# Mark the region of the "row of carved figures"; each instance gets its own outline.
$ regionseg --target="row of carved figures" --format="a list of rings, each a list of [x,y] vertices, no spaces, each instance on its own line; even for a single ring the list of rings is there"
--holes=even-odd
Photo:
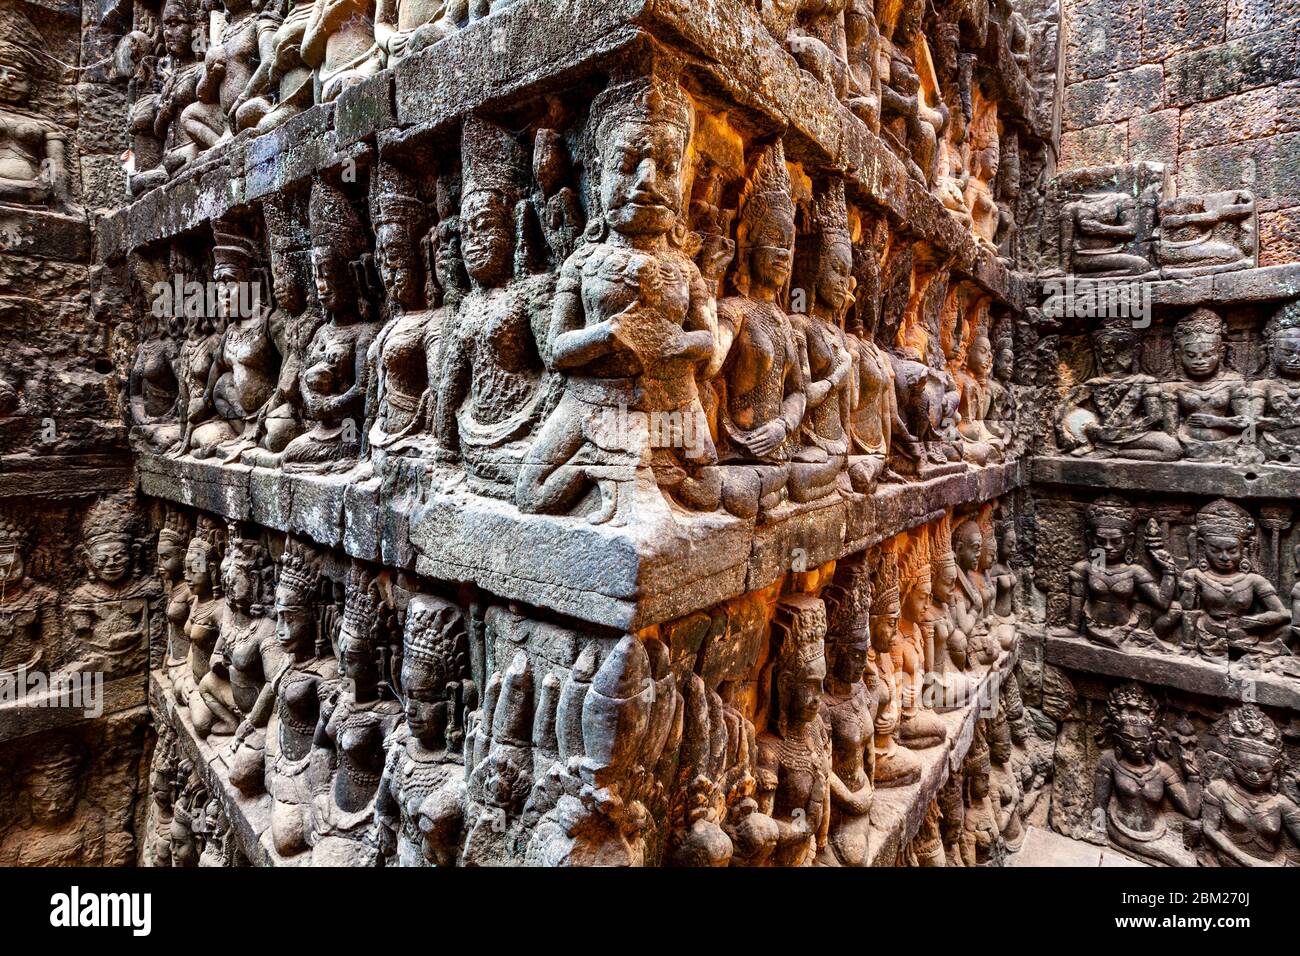
[[[418,580],[352,563],[346,572],[301,542],[246,535],[209,517],[170,512],[159,537],[160,567],[184,569],[168,580],[168,691],[180,733],[207,740],[223,758],[226,780],[244,799],[270,802],[263,851],[280,862],[391,865],[490,865],[514,862],[715,865],[863,865],[879,850],[870,817],[875,789],[915,785],[922,777],[922,751],[944,744],[950,726],[940,715],[975,704],[994,667],[1003,669],[1015,641],[1014,532],[988,505],[957,520],[942,519],[877,547],[713,609],[712,646],[700,647],[697,615],[622,637],[585,633],[488,600],[464,606],[423,589]]]
[[[285,195],[266,202],[276,308],[241,309],[233,292],[219,296],[216,320],[189,319],[187,339],[178,344],[159,323],[140,345],[129,390],[137,434],[162,450],[297,471],[347,471],[358,463],[415,457],[437,462],[453,484],[463,474],[474,491],[513,500],[523,512],[615,517],[639,476],[652,474],[662,492],[685,507],[751,516],[780,503],[871,492],[878,482],[944,473],[1017,455],[1011,317],[992,315],[988,297],[896,243],[886,264],[884,228],[847,204],[842,180],[830,179],[806,202],[808,232],[797,236],[798,207],[780,140],[756,149],[734,214],[695,197],[693,231],[682,228],[692,105],[675,82],[638,78],[609,86],[593,103],[587,131],[599,182],[587,214],[569,182],[565,140],[549,129],[535,133],[533,191],[522,188],[522,150],[512,133],[479,119],[465,122],[460,175],[439,177],[436,224],[425,222],[419,184],[394,161],[379,160],[369,182],[376,251],[341,185],[322,178],[312,184],[306,231]],[[261,264],[248,230],[218,223],[212,279],[224,291],[255,281]],[[308,233],[319,316],[296,281]],[[175,311],[182,304],[165,281],[159,291]],[[372,260],[383,282],[367,279]]]
[[[1226,323],[1212,308],[1197,308],[1176,321],[1172,336],[1178,378],[1162,382],[1139,367],[1137,347],[1146,331],[1127,318],[1106,320],[1090,333],[1097,373],[1071,389],[1065,397],[1057,421],[1058,447],[1077,457],[1167,462],[1176,461],[1295,464],[1300,440],[1300,300],[1282,304],[1264,326],[1261,345],[1266,367],[1258,377],[1248,378],[1227,364]]]
[[[12,506],[0,511],[0,673],[33,672],[98,672],[111,679],[137,673],[145,669],[150,635],[155,625],[157,602],[161,591],[144,558],[146,534],[139,521],[134,496],[128,492],[105,497],[89,504],[82,518],[74,557],[84,566],[86,579],[66,594],[47,583],[52,557],[65,542],[40,540],[45,527],[30,514]]]
[[[1288,763],[1283,734],[1273,719],[1253,702],[1230,707],[1205,735],[1197,735],[1186,720],[1165,719],[1160,705],[1149,689],[1135,682],[1117,686],[1108,695],[1098,743],[1104,748],[1096,765],[1091,824],[1083,835],[1099,844],[1110,844],[1147,862],[1176,866],[1294,866],[1300,855],[1300,797],[1294,767]]]
[[[1225,663],[1230,661],[1292,676],[1300,676],[1295,647],[1300,631],[1300,582],[1293,588],[1286,602],[1278,592],[1283,578],[1281,535],[1291,524],[1290,508],[1265,506],[1258,521],[1239,505],[1221,498],[1201,508],[1194,517],[1184,559],[1171,554],[1170,530],[1153,516],[1146,521],[1141,543],[1154,571],[1138,560],[1139,509],[1118,496],[1106,495],[1086,508],[1088,557],[1075,563],[1069,573],[1069,620],[1071,628],[1094,642],[1113,647],[1149,647]],[[1266,546],[1260,548],[1258,525],[1265,527]],[[1299,544],[1294,558],[1300,560]]]
[[[214,22],[194,0],[165,0],[160,16],[143,3],[136,3],[133,28],[120,42],[115,60],[119,75],[130,80],[133,92],[130,119],[136,168],[130,183],[135,194],[157,186],[242,130],[266,133],[317,103],[330,102],[346,89],[511,3],[456,0],[278,0],[259,7],[248,0],[224,0]],[[1014,52],[1010,68],[1023,70],[1028,60],[1028,34],[1024,21],[1005,0],[989,7],[976,4],[875,4],[868,0],[796,0],[761,4],[759,19],[806,71],[830,89],[871,130],[881,135],[904,163],[909,175],[923,183],[986,245],[1010,252],[1013,207],[1019,188],[1019,135],[999,121],[997,107],[974,70],[987,55],[991,21]]]

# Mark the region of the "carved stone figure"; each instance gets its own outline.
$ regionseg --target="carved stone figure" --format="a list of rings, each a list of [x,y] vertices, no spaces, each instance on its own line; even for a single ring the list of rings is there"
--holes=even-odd
[[[74,590],[64,606],[65,630],[73,658],[65,669],[75,671],[100,671],[112,676],[126,676],[144,669],[154,603],[160,591],[158,582],[139,573],[141,536],[130,491],[102,498],[86,512],[78,554],[86,569],[88,579]]]
[[[102,812],[84,799],[84,780],[89,756],[76,740],[54,739],[47,748],[38,749],[20,770],[19,812],[22,825],[9,831],[0,843],[0,866],[85,866],[124,865],[127,860],[114,860],[113,837],[105,831],[107,822]]]
[[[386,66],[392,67],[404,59],[432,45],[456,29],[456,21],[452,18],[456,3],[443,0],[378,0],[375,13],[374,31],[376,42],[383,52]]]
[[[1281,463],[1294,463],[1300,460],[1297,448],[1300,443],[1300,301],[1292,301],[1283,306],[1271,317],[1264,330],[1265,351],[1268,357],[1268,376],[1254,385],[1257,442],[1266,460]]]
[[[715,450],[697,389],[697,373],[718,368],[716,308],[698,268],[679,247],[674,228],[682,212],[682,174],[692,127],[692,106],[675,82],[653,76],[612,83],[593,101],[589,132],[599,167],[600,217],[593,217],[585,241],[561,267],[550,326],[542,351],[549,369],[567,374],[563,395],[540,431],[519,474],[515,500],[523,512],[570,512],[595,483],[602,498],[591,521],[627,520],[619,499],[631,495],[638,469],[649,467],[659,488],[687,507],[710,511],[719,504],[721,489]]]
[[[225,651],[223,630],[227,616],[224,595],[225,576],[223,572],[225,545],[224,536],[217,528],[201,528],[191,540],[186,555],[186,583],[192,600],[186,627],[190,643],[190,659],[193,684],[186,692],[190,720],[197,735],[205,738],[212,734],[228,735],[234,732],[238,721]]]
[[[406,612],[401,678],[405,720],[385,744],[387,755],[374,806],[380,852],[388,866],[455,866],[463,837],[465,805],[464,759],[459,747],[463,744],[465,708],[476,704],[473,684],[465,678],[464,621],[458,607],[438,598],[421,595],[412,598]]]
[[[156,553],[156,568],[162,586],[167,633],[167,642],[164,667],[172,683],[177,702],[184,705],[186,691],[181,688],[180,681],[188,675],[190,645],[187,627],[191,606],[191,596],[186,578],[186,557],[192,530],[184,512],[175,508],[168,508],[163,524],[158,533]]]
[[[923,711],[918,693],[925,664],[924,649],[918,647],[917,634],[906,632],[901,617],[899,555],[893,548],[883,548],[876,552],[870,614],[871,639],[876,679],[880,684],[874,728],[874,754],[873,785],[882,788],[906,786],[916,782],[920,775],[920,760],[910,751],[942,743],[947,731],[933,723],[934,715]]]
[[[772,861],[777,866],[809,866],[827,842],[831,816],[832,750],[830,736],[820,714],[826,667],[824,648],[826,613],[824,603],[805,594],[782,600],[777,610],[781,640],[773,676],[773,726],[759,737],[759,810],[776,821],[779,835]]]
[[[1250,460],[1257,456],[1252,445],[1243,445],[1243,434],[1250,424],[1251,401],[1250,390],[1239,374],[1225,366],[1224,322],[1212,309],[1197,309],[1180,319],[1174,330],[1174,346],[1184,379],[1168,387],[1166,431],[1177,435],[1186,459],[1195,461]]]
[[[302,43],[315,8],[312,0],[290,0],[282,16],[265,7],[258,15],[256,25],[259,61],[256,69],[231,107],[229,115],[234,117],[235,131],[251,128],[259,134],[272,130],[310,107],[313,101],[314,81],[312,68],[302,59]]]
[[[202,75],[203,63],[195,57],[197,48],[196,37],[206,37],[206,32],[200,25],[199,5],[191,0],[166,0],[162,9],[161,32],[165,53],[157,65],[157,73],[163,78],[159,92],[138,97],[129,120],[132,132],[138,135],[151,133],[161,145],[161,158],[157,167],[131,172],[129,183],[132,194],[139,195],[164,183],[198,153],[195,144],[182,130],[180,118],[186,109],[198,101],[197,89]]]
[[[180,140],[188,139],[190,145],[186,147],[187,161],[191,161],[230,137],[240,100],[256,70],[259,53],[259,20],[252,0],[222,0],[227,19],[218,37],[205,49],[203,64],[196,87],[196,100],[185,107],[179,115]]]
[[[1171,276],[1216,273],[1255,266],[1257,254],[1257,230],[1255,197],[1249,190],[1231,190],[1195,196],[1165,198],[1159,205],[1159,240],[1155,248],[1163,274]]]
[[[552,382],[543,376],[536,338],[553,286],[552,277],[515,274],[516,251],[524,240],[518,228],[522,200],[523,154],[510,132],[485,121],[470,117],[462,128],[462,175],[459,248],[471,284],[451,315],[442,317],[443,357],[434,425],[439,444],[461,458],[472,487],[485,494],[506,498],[513,494],[527,440],[552,400]]]
[[[1198,511],[1195,524],[1197,563],[1183,573],[1174,619],[1182,622],[1181,640],[1184,652],[1215,660],[1244,657],[1258,664],[1291,652],[1286,643],[1291,618],[1270,580],[1253,570],[1251,561],[1255,535],[1255,522],[1244,509],[1221,498]]]
[[[1104,815],[1104,823],[1090,832],[1092,840],[1106,840],[1137,857],[1168,865],[1195,865],[1178,833],[1171,829],[1164,809],[1167,801],[1186,817],[1196,819],[1202,811],[1199,766],[1191,752],[1180,751],[1181,774],[1169,761],[1168,742],[1160,726],[1158,702],[1139,684],[1131,683],[1114,688],[1107,699],[1103,731],[1113,748],[1103,752],[1097,766],[1093,805]]]
[[[1062,447],[1075,457],[1118,458],[1152,461],[1173,461],[1182,456],[1182,447],[1176,437],[1164,431],[1165,417],[1160,388],[1153,378],[1137,370],[1135,353],[1136,333],[1129,319],[1104,320],[1091,334],[1098,374],[1072,389],[1063,401],[1057,427]]]
[[[378,73],[384,67],[384,54],[376,42],[375,29],[375,0],[313,0],[311,15],[302,37],[301,54],[303,62],[313,68],[315,76],[315,103],[333,102],[343,89],[354,85]]]
[[[790,458],[798,446],[799,429],[805,410],[801,356],[791,321],[777,300],[791,275],[795,234],[794,209],[782,145],[779,141],[761,153],[743,199],[737,236],[739,262],[735,282],[739,295],[722,299],[718,305],[719,328],[726,357],[716,387],[719,392],[719,453],[723,466],[723,501],[729,511],[744,518],[779,503],[790,477]]]
[[[1170,608],[1176,584],[1176,569],[1172,557],[1162,548],[1157,529],[1147,526],[1146,549],[1162,570],[1160,580],[1135,560],[1137,513],[1130,504],[1117,496],[1107,495],[1095,501],[1086,511],[1089,558],[1075,563],[1070,572],[1070,623],[1075,631],[1099,643],[1117,647],[1130,640],[1153,644],[1155,631],[1163,633],[1168,629],[1164,615]]]
[[[32,112],[28,100],[33,76],[44,72],[33,51],[44,49],[45,43],[30,21],[14,7],[4,9],[5,40],[0,41],[0,203],[31,205],[63,206],[69,203],[66,144],[69,134],[58,125]]]
[[[966,184],[964,199],[970,210],[973,231],[977,239],[988,248],[995,249],[994,241],[998,226],[999,210],[993,191],[997,176],[1000,157],[1000,133],[996,102],[985,102],[976,112],[969,128],[970,169]]]
[[[33,577],[33,529],[13,508],[0,514],[0,673],[13,674],[22,669],[35,672],[45,664],[57,663],[59,628],[57,615],[59,602],[57,593]]]
[[[354,269],[365,250],[361,226],[348,198],[338,187],[323,179],[315,180],[312,187],[309,216],[312,240],[312,269],[316,290],[326,321],[318,327],[303,358],[298,383],[305,417],[312,427],[288,443],[278,459],[286,471],[336,471],[350,467],[359,454],[367,389],[367,351],[377,330],[371,318]]]
[[[1283,760],[1282,738],[1275,723],[1254,704],[1247,703],[1228,711],[1217,729],[1227,760],[1227,774],[1212,780],[1206,788],[1201,812],[1203,833],[1214,862],[1221,866],[1288,866],[1288,849],[1300,844],[1300,808],[1291,796],[1279,791]]]

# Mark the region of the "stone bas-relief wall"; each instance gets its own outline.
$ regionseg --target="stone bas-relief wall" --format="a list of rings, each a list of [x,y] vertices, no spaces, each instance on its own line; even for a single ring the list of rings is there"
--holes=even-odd
[[[29,429],[49,396],[79,382],[93,398],[64,441],[83,457],[129,444],[141,497],[82,494],[86,582],[56,604],[62,655],[139,675],[147,639],[152,758],[147,801],[131,796],[140,861],[155,865],[998,865],[1040,824],[1078,835],[1064,814],[1078,773],[1148,771],[1135,736],[1156,709],[1121,693],[1101,730],[1122,742],[1072,755],[1047,692],[1048,673],[1141,680],[1224,716],[1224,754],[1266,717],[1228,709],[1248,692],[1282,721],[1297,700],[1290,612],[1290,332],[1296,274],[1279,260],[1262,218],[1280,209],[1274,179],[1185,177],[1176,156],[1073,157],[1081,8],[900,2],[618,4],[530,0],[493,4],[133,0],[83,17],[78,116],[13,122],[3,205],[24,221],[21,270],[46,261],[54,224],[83,236],[72,320],[23,326],[23,349],[47,341],[55,390],[23,376],[7,390]],[[126,206],[110,214],[67,162],[111,142],[124,150]],[[1094,279],[1128,279],[1156,318],[1082,310]],[[1165,801],[1206,822],[1189,729]],[[1151,807],[1107,809],[1092,837],[1159,830]],[[67,330],[89,320],[99,337],[65,349]],[[6,86],[8,111],[31,112],[22,82]]]

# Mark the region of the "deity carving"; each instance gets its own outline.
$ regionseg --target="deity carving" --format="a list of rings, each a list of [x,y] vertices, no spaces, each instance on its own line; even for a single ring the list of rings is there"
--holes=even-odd
[[[523,512],[570,513],[595,484],[601,497],[591,522],[624,521],[639,469],[650,468],[658,488],[686,507],[711,511],[720,501],[721,485],[716,452],[697,388],[697,376],[707,367],[710,376],[720,364],[716,306],[700,272],[681,247],[677,227],[682,213],[684,165],[692,128],[693,107],[676,82],[652,76],[611,83],[592,103],[589,133],[598,169],[600,215],[591,218],[584,241],[561,267],[549,329],[541,351],[549,369],[566,375],[562,397],[543,425],[519,473],[515,500]]]
[[[1142,644],[1154,644],[1157,635],[1165,636],[1174,622],[1168,616],[1177,581],[1177,569],[1173,559],[1164,548],[1158,529],[1151,522],[1145,530],[1146,551],[1162,572],[1159,579],[1135,560],[1137,513],[1131,504],[1117,496],[1109,495],[1096,500],[1086,511],[1086,538],[1090,557],[1075,563],[1070,572],[1070,624],[1072,629],[1095,642],[1113,647],[1132,641]]]
[[[994,393],[991,378],[994,362],[992,346],[987,336],[978,333],[971,342],[966,355],[965,368],[958,371],[956,375],[961,394],[960,405],[961,420],[957,428],[962,438],[963,455],[970,461],[981,464],[998,461],[1004,457],[1005,438],[995,430],[999,427],[992,423]]]
[[[1144,275],[1154,270],[1149,251],[1149,235],[1154,217],[1153,200],[1146,190],[1136,193],[1103,191],[1083,194],[1064,203],[1060,211],[1060,241],[1059,254],[1063,269],[1068,273],[1098,277]]]
[[[256,22],[258,66],[230,108],[228,115],[234,118],[234,130],[252,129],[259,135],[277,127],[310,107],[313,103],[314,87],[313,70],[302,58],[302,43],[314,10],[313,0],[290,0],[281,15],[268,6],[259,12]]]
[[[191,723],[198,737],[205,738],[212,734],[228,735],[234,732],[238,722],[225,652],[223,628],[227,617],[224,596],[224,574],[225,536],[219,528],[211,524],[198,528],[190,543],[185,556],[186,582],[191,602],[186,628],[190,643],[190,668],[193,684],[183,683]]]
[[[1210,309],[1199,308],[1180,319],[1174,330],[1174,345],[1183,380],[1168,386],[1166,432],[1176,434],[1185,458],[1190,461],[1250,460],[1258,456],[1252,444],[1243,444],[1243,438],[1251,422],[1252,400],[1249,388],[1238,373],[1226,367],[1224,337],[1225,327],[1221,318]]]
[[[758,738],[759,810],[777,822],[778,840],[771,862],[779,866],[809,866],[827,843],[831,818],[832,741],[820,714],[826,669],[824,645],[826,630],[826,608],[820,600],[807,595],[795,595],[779,603],[773,631],[781,640],[774,668],[771,727]]]
[[[988,643],[979,611],[980,604],[957,562],[950,516],[945,516],[929,529],[929,553],[931,568],[929,609],[924,616],[924,625],[932,642],[925,691],[938,710],[950,710],[965,706],[974,696],[978,685],[977,670]],[[961,550],[967,557],[972,550],[977,554],[981,542],[977,539],[968,542]]]
[[[466,709],[473,710],[477,700],[473,684],[466,676],[464,621],[459,608],[439,598],[419,594],[412,598],[406,612],[401,675],[404,721],[385,743],[387,754],[374,805],[380,853],[386,865],[409,866],[455,866],[459,854],[465,822],[464,721]]]
[[[980,104],[968,129],[970,160],[970,168],[966,183],[964,199],[970,210],[972,230],[982,245],[996,252],[995,240],[999,223],[999,210],[993,190],[997,177],[1000,158],[1000,132],[996,103],[991,101]]]
[[[178,685],[189,669],[189,641],[187,627],[191,606],[191,596],[186,578],[186,556],[192,530],[185,513],[175,508],[168,508],[158,534],[156,553],[156,568],[162,587],[167,636],[164,667],[172,684],[178,703],[185,704],[184,693]]]
[[[57,592],[37,580],[33,575],[39,573],[34,565],[33,528],[15,509],[5,509],[0,515],[0,674],[14,674],[20,670],[37,671],[44,664],[56,663],[59,633]]]
[[[1165,409],[1160,386],[1154,378],[1136,369],[1136,332],[1129,319],[1104,320],[1091,334],[1098,374],[1073,388],[1064,399],[1057,426],[1061,447],[1074,457],[1117,458],[1151,461],[1174,461],[1181,457],[1183,450],[1177,438],[1165,431]]]
[[[433,45],[456,29],[455,18],[457,3],[453,0],[377,0],[374,22],[374,33],[377,44],[383,53],[386,66],[392,67],[404,59]]]
[[[1214,862],[1221,866],[1286,866],[1300,843],[1300,808],[1294,800],[1294,789],[1283,793],[1283,755],[1282,736],[1273,720],[1252,703],[1231,709],[1215,727],[1227,762],[1224,775],[1213,778],[1205,789],[1201,814],[1202,832]]]
[[[1267,376],[1254,384],[1257,444],[1267,462],[1294,463],[1300,460],[1300,389],[1300,301],[1292,301],[1279,308],[1264,328],[1264,344],[1268,362]]]
[[[1155,247],[1162,274],[1173,277],[1188,275],[1216,273],[1255,266],[1257,254],[1257,230],[1255,197],[1249,190],[1231,190],[1207,194],[1166,198],[1159,203],[1159,239]]]
[[[1196,563],[1181,575],[1179,603],[1174,607],[1173,619],[1181,623],[1181,641],[1184,652],[1212,660],[1244,659],[1257,664],[1267,664],[1292,653],[1286,642],[1292,617],[1270,581],[1252,568],[1256,523],[1244,509],[1222,498],[1198,510],[1195,522]]]
[[[314,70],[315,103],[326,103],[335,100],[343,90],[377,74],[384,66],[384,53],[376,42],[375,29],[376,0],[313,0],[310,16],[302,36],[301,49],[302,61]]]
[[[77,554],[87,570],[87,580],[75,589],[64,606],[65,629],[72,660],[65,669],[76,671],[101,671],[112,677],[135,674],[145,667],[154,601],[161,590],[157,581],[140,573],[141,532],[137,525],[133,493],[124,492],[102,498],[87,510]]]
[[[29,206],[64,207],[70,202],[65,150],[69,133],[56,124],[32,112],[28,101],[33,77],[44,71],[35,51],[44,51],[46,44],[28,19],[14,8],[7,7],[0,22],[4,24],[6,37],[0,44],[0,202]]]
[[[1181,834],[1170,827],[1171,818],[1165,811],[1166,802],[1186,817],[1194,819],[1200,815],[1202,798],[1199,767],[1195,753],[1172,747],[1168,734],[1161,728],[1158,703],[1140,684],[1130,683],[1114,688],[1107,698],[1102,734],[1111,744],[1098,761],[1094,789],[1094,806],[1104,817],[1104,824],[1093,828],[1088,835],[1092,840],[1107,840],[1138,858],[1168,865],[1195,865],[1193,856],[1186,850]]]
[[[298,385],[308,430],[290,441],[279,455],[278,462],[289,472],[326,472],[349,468],[359,455],[367,381],[367,351],[376,331],[355,265],[366,251],[358,217],[345,193],[324,178],[313,181],[309,213],[312,269],[317,295],[326,319],[315,332],[302,359]],[[277,459],[258,455],[258,463],[272,463]]]
[[[470,289],[457,300],[455,310],[441,318],[442,358],[434,422],[435,433],[441,446],[461,459],[472,487],[484,494],[505,498],[513,494],[526,442],[553,399],[554,382],[543,373],[536,339],[554,286],[552,276],[520,274],[515,268],[524,238],[518,226],[526,202],[522,196],[524,161],[519,145],[507,130],[473,116],[463,124],[459,247]]]
[[[372,834],[375,799],[385,763],[384,740],[396,729],[402,707],[387,694],[377,643],[387,610],[379,584],[355,562],[348,575],[343,615],[337,642],[339,676],[344,678],[336,694],[322,703],[307,778],[312,800],[310,838],[313,865],[376,865],[379,849]]]
[[[960,849],[963,865],[968,867],[998,865],[1005,850],[998,825],[991,792],[992,767],[987,733],[988,721],[982,718],[976,724],[971,744],[963,761],[961,774],[964,806]]]
[[[738,263],[735,285],[739,294],[718,302],[719,331],[726,358],[715,386],[719,393],[719,454],[723,467],[723,501],[729,511],[741,517],[754,517],[762,507],[769,509],[780,502],[791,477],[790,459],[798,446],[799,429],[805,410],[801,354],[790,318],[778,301],[791,273],[795,233],[794,210],[782,145],[779,141],[761,152],[742,202],[737,233]]]
[[[195,90],[196,98],[179,113],[180,140],[189,142],[182,149],[188,161],[192,162],[207,151],[230,138],[242,95],[255,73],[260,52],[259,35],[260,17],[252,0],[222,0],[225,16],[224,26],[204,52],[204,59]]]
[[[89,758],[83,746],[73,739],[56,739],[34,752],[16,774],[20,784],[17,809],[20,825],[0,837],[0,866],[85,866],[126,865],[126,859],[116,859],[115,836],[107,830],[108,822],[100,810],[84,798],[84,784]]]

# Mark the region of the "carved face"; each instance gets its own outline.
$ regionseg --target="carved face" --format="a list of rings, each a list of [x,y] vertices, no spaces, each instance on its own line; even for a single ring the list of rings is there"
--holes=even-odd
[[[819,660],[800,667],[798,674],[792,675],[787,686],[788,693],[787,714],[791,721],[802,724],[816,719],[820,713],[821,699],[825,674],[825,660]]]
[[[1224,352],[1222,339],[1216,335],[1196,336],[1178,344],[1178,358],[1186,375],[1191,379],[1198,380],[1210,378],[1218,372]]]
[[[211,591],[213,578],[207,553],[203,548],[191,548],[187,551],[185,566],[185,579],[191,591],[196,594],[205,594]]]
[[[958,570],[955,561],[943,561],[936,566],[933,577],[932,592],[933,601],[938,604],[947,605],[952,599],[957,579]]]
[[[1111,527],[1092,527],[1091,534],[1093,547],[1103,551],[1108,565],[1118,565],[1127,563],[1127,555],[1129,551],[1131,535],[1123,529]]]
[[[378,677],[376,663],[369,644],[351,631],[346,625],[339,636],[339,668],[342,676],[360,684],[372,684]]]
[[[185,554],[184,550],[177,542],[160,537],[158,544],[156,558],[156,565],[159,576],[166,580],[172,581],[177,580],[183,575]]]
[[[480,190],[470,194],[462,201],[461,218],[462,231],[461,252],[467,272],[476,283],[490,287],[501,283],[508,276],[511,263],[514,226],[512,212],[502,195],[492,190]]]
[[[852,251],[848,245],[836,242],[829,245],[822,260],[818,274],[816,291],[817,299],[827,307],[831,313],[838,316],[852,300],[852,294],[856,286],[856,280],[852,274]]]
[[[459,226],[440,231],[436,247],[434,261],[435,276],[439,287],[444,293],[460,285],[460,271],[462,259]]]
[[[795,235],[794,222],[773,216],[750,236],[749,263],[751,278],[754,285],[773,290],[781,289],[791,276]]]
[[[1230,757],[1235,777],[1242,787],[1253,792],[1262,792],[1270,788],[1277,770],[1277,759],[1271,755],[1235,748]]]
[[[972,521],[967,521],[958,527],[953,537],[954,554],[959,567],[968,572],[976,569],[983,549],[983,534],[977,524]]]
[[[401,679],[405,695],[404,711],[406,722],[412,734],[428,747],[440,744],[447,724],[447,702],[445,698],[445,689],[434,685],[430,667],[408,658],[403,661]]]
[[[614,229],[627,235],[652,235],[666,233],[672,228],[679,214],[682,194],[682,160],[686,145],[680,131],[672,126],[625,122],[610,130],[608,140],[600,144],[601,175],[600,184],[602,202],[607,222]]]
[[[276,638],[281,647],[288,651],[309,648],[314,638],[312,613],[309,607],[294,604],[288,605],[281,602],[280,595],[277,593],[276,608]]]
[[[109,538],[96,541],[88,546],[85,553],[88,566],[92,575],[100,580],[110,584],[116,583],[124,579],[130,567],[130,551],[128,543],[121,539]]]
[[[351,278],[341,258],[330,250],[317,247],[312,249],[311,256],[313,278],[318,299],[324,309],[334,311],[345,307],[349,300],[347,291]]]
[[[991,344],[985,336],[978,336],[973,341],[967,359],[967,366],[977,379],[985,379],[992,369],[993,358]]]
[[[27,100],[30,89],[30,82],[26,65],[15,59],[0,60],[0,102],[15,105],[21,105]]]
[[[1273,366],[1277,374],[1289,378],[1300,378],[1300,328],[1279,333],[1271,337],[1272,358]]]
[[[836,679],[846,683],[855,683],[861,681],[867,664],[870,645],[866,642],[839,645],[833,650],[832,661],[833,672]]]
[[[77,804],[78,768],[73,761],[59,761],[48,764],[39,764],[33,767],[27,780],[27,789],[32,815],[38,823],[51,825],[71,818]]]
[[[1201,537],[1202,552],[1211,569],[1219,573],[1232,573],[1239,570],[1244,556],[1244,540],[1230,535],[1210,535]]]
[[[415,305],[419,291],[413,255],[407,231],[401,224],[385,223],[378,228],[376,239],[376,256],[382,280],[392,299],[403,306],[408,307]]]
[[[871,647],[879,654],[888,652],[896,635],[900,613],[896,603],[894,607],[882,610],[873,609],[870,619]]]
[[[1016,533],[1013,527],[1008,524],[1003,527],[998,536],[998,558],[1003,562],[1009,562],[1015,555],[1018,545]]]
[[[22,553],[14,544],[0,544],[0,585],[5,585],[21,581],[25,574],[25,561]]]
[[[245,608],[253,602],[256,596],[256,583],[253,565],[249,561],[236,558],[232,551],[223,559],[222,578],[228,602],[233,606]]]
[[[902,615],[908,620],[914,622],[921,620],[931,606],[933,594],[932,582],[927,579],[920,579],[904,590],[902,606]]]
[[[1110,335],[1095,337],[1094,342],[1097,361],[1103,373],[1110,375],[1126,374],[1132,370],[1134,361],[1133,342],[1129,336]]]
[[[198,849],[195,836],[188,824],[183,819],[173,819],[169,832],[173,863],[178,867],[188,867],[196,864],[198,857]]]
[[[1000,381],[1010,381],[1015,367],[1015,354],[1011,348],[1001,348],[996,354],[993,369],[994,376]]]
[[[1145,721],[1133,721],[1116,733],[1116,744],[1123,757],[1133,763],[1143,764],[1149,761],[1154,748],[1154,739],[1151,725]]]
[[[183,7],[175,3],[167,3],[163,13],[163,39],[168,53],[175,58],[187,58],[192,48],[193,30],[191,22]]]
[[[272,282],[272,287],[276,305],[280,308],[292,313],[300,311],[303,305],[302,289],[293,273],[292,265],[284,261],[273,261]]]

